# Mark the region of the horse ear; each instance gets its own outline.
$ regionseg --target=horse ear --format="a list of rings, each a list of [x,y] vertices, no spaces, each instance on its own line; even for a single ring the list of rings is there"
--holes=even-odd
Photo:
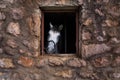
[[[60,25],[59,28],[60,32],[62,30],[63,26],[64,25]]]
[[[53,29],[53,26],[51,22],[49,24],[51,29],[52,27]]]

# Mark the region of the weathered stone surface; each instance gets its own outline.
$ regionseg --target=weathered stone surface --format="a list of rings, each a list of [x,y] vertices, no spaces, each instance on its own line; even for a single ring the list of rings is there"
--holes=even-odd
[[[84,67],[79,70],[77,70],[78,75],[83,78],[88,78],[89,80],[92,76],[93,78],[95,74],[94,74],[93,70],[89,69],[85,67]]]
[[[78,4],[80,5],[83,4],[83,0],[78,0]]]
[[[4,13],[2,12],[0,12],[0,20],[4,20],[6,17]]]
[[[18,20],[23,18],[24,14],[24,8],[22,7],[18,8],[12,8],[11,12],[13,19]]]
[[[114,37],[110,39],[108,43],[110,45],[115,45],[120,43],[120,39],[119,41],[116,37]],[[116,54],[115,50],[114,51]],[[115,47],[115,49],[116,49],[116,48]]]
[[[18,54],[17,51],[17,49],[14,49],[8,46],[6,46],[5,45],[4,50],[6,54],[14,56],[14,55]]]
[[[120,79],[120,73],[118,72],[114,73],[113,72],[113,77],[117,79]]]
[[[90,40],[92,36],[90,32],[86,31],[83,31],[82,34],[82,40]]]
[[[73,73],[72,70],[61,70],[63,71],[59,71],[54,74],[57,76],[59,76],[65,78],[71,78]]]
[[[118,33],[117,28],[111,28],[107,29],[107,34],[112,37],[117,37],[118,35]]]
[[[82,56],[87,58],[88,57],[98,54],[103,53],[107,51],[110,51],[111,49],[111,47],[110,47],[105,44],[91,44],[89,45],[82,45]]]
[[[32,17],[27,18],[27,20],[26,20],[29,26],[31,33],[32,34],[36,36],[40,36],[40,27],[41,23],[40,18],[40,14],[33,14]]]
[[[106,22],[104,23],[106,23],[108,27],[114,27],[118,26],[119,22],[114,20],[114,21],[109,19],[104,21]]]
[[[0,2],[0,8],[6,8],[7,5],[5,4],[1,4]]]
[[[0,33],[0,42],[2,42],[3,37]]]
[[[3,50],[4,49],[0,48],[0,54],[3,53]]]
[[[106,67],[110,65],[112,61],[112,59],[111,55],[107,56],[103,55],[105,56],[101,56],[96,58],[91,61],[95,68],[96,67]]]
[[[115,48],[113,52],[120,55],[120,47],[119,46]]]
[[[73,67],[79,67],[86,66],[87,65],[85,61],[77,58],[72,58],[74,59],[70,59],[67,63],[68,66]]]
[[[46,58],[40,58],[36,60],[36,64],[34,64],[38,67],[46,67],[44,66],[48,65],[48,59]]]
[[[93,22],[94,21],[90,18],[89,18],[85,20],[83,24],[87,26],[91,25]]]
[[[116,57],[112,64],[112,66],[120,66],[120,56]]]
[[[13,3],[15,0],[2,0],[5,2]]]
[[[20,33],[20,28],[19,23],[16,23],[12,22],[8,25],[7,30],[7,32],[15,36],[18,36]]]
[[[95,12],[101,16],[104,16],[104,13],[99,9],[95,9]]]
[[[59,66],[64,64],[65,63],[61,60],[63,59],[57,58],[53,57],[55,58],[49,58],[48,62],[49,60],[49,65],[54,66]]]
[[[24,40],[23,43],[26,47],[31,48],[31,44],[30,41]]]
[[[13,64],[13,60],[8,58],[0,58],[0,67],[3,68],[14,68],[16,66]]]
[[[120,10],[119,6],[115,5],[113,5],[109,6],[111,5],[107,6],[107,12],[113,16],[118,17],[120,16],[120,15],[119,12],[120,14]]]
[[[40,44],[39,43],[39,39],[33,39],[32,43],[31,41],[31,46],[36,50],[38,50]]]
[[[18,62],[17,60],[18,64],[19,64],[25,67],[32,67],[34,64],[34,62],[32,58],[21,56],[20,58],[19,56]]]
[[[7,41],[7,45],[11,47],[12,48],[16,48],[17,46],[16,42],[12,39],[10,39]]]
[[[0,21],[0,31],[2,28],[3,21]]]

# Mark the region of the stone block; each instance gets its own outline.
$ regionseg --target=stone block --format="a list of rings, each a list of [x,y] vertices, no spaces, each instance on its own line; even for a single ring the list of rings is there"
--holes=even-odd
[[[7,32],[15,36],[18,36],[20,33],[20,27],[19,23],[12,22],[10,23],[9,24],[7,28]]]
[[[55,57],[57,58],[53,57],[55,58],[49,58],[48,63],[49,61],[49,65],[54,66],[60,66],[64,64],[63,60],[59,58]]]
[[[10,39],[7,41],[7,45],[11,47],[12,48],[16,48],[17,46],[16,42],[12,39]]]
[[[28,57],[20,56],[17,62],[19,62],[17,63],[25,67],[32,67],[34,64],[34,62],[32,58]]]
[[[119,22],[115,20],[112,20],[109,19],[105,20],[105,22],[106,23],[108,27],[114,27],[118,26]]]
[[[96,58],[91,61],[94,67],[100,68],[101,67],[107,67],[111,64],[112,60],[112,56],[111,55],[107,55],[107,57],[105,54],[104,56],[100,56]]]
[[[2,54],[3,53],[3,49],[1,47],[0,49],[0,54]]]
[[[57,72],[56,71],[55,76],[57,76],[65,78],[72,78],[73,75],[71,74],[73,74],[72,70],[62,70]]]
[[[111,50],[111,47],[106,45],[107,44],[102,43],[104,44],[92,44],[86,45],[82,45],[82,56],[85,58],[98,54],[104,53]]]
[[[5,20],[6,18],[5,14],[2,12],[0,12],[0,20]]]
[[[113,60],[112,66],[120,66],[120,56],[117,56],[114,61]]]
[[[8,58],[0,58],[0,68],[14,68],[16,66],[13,64],[13,60]]]
[[[11,10],[12,18],[16,20],[22,19],[24,15],[24,8],[22,7],[18,8],[12,8]]]
[[[90,40],[92,38],[92,34],[88,31],[83,31],[82,34],[82,40]]]
[[[93,22],[92,18],[87,18],[84,22],[83,24],[87,26],[90,26]]]
[[[80,67],[88,65],[85,63],[87,62],[78,58],[74,58],[69,60],[68,59],[67,65],[71,67],[77,67],[75,68]]]

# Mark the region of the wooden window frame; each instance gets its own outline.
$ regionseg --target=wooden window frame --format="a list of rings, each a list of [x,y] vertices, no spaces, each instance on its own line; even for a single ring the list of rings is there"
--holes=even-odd
[[[66,10],[68,9],[62,10],[63,9],[59,10],[55,9],[56,10],[48,10],[50,9],[46,10],[42,10],[41,12],[42,14],[41,13],[42,17],[41,21],[42,19],[41,32],[41,37],[42,35],[41,40],[41,52],[42,56],[44,54],[46,54],[44,50],[44,46],[45,48],[44,43],[44,14],[47,13],[56,13],[69,12],[75,12],[76,26],[76,41],[75,46],[76,44],[76,50],[75,54],[79,54],[79,23],[78,25],[79,21],[79,16],[78,12],[79,14],[79,9],[75,8],[76,9],[70,9]],[[68,53],[63,53],[66,54],[70,54]]]

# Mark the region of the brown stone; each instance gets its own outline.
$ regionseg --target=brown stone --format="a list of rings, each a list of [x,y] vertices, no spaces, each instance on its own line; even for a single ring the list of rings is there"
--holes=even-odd
[[[7,30],[7,32],[15,36],[18,36],[20,33],[20,28],[19,23],[16,23],[12,22],[8,25]]]
[[[113,51],[115,54],[119,54],[120,56],[120,47],[118,47],[120,46],[116,47]]]
[[[46,58],[40,58],[36,60],[36,66],[39,67],[43,67],[47,66],[48,62],[48,59]]]
[[[5,20],[6,17],[4,13],[0,12],[0,20]]]
[[[61,70],[63,71],[59,71],[55,73],[55,76],[58,76],[66,78],[72,78],[72,70]]]
[[[85,20],[83,24],[87,26],[91,25],[93,22],[94,21],[90,18],[89,18]]]
[[[16,0],[2,0],[6,2],[12,3]]]
[[[49,58],[48,62],[49,60],[49,65],[54,66],[59,66],[64,64],[65,63],[61,60],[63,59],[57,58],[53,57],[55,58]]]
[[[40,36],[40,27],[41,23],[40,18],[40,14],[33,14],[32,17],[27,18],[27,22],[30,28],[31,34],[35,35],[36,36]]]
[[[18,20],[23,18],[24,14],[24,8],[22,7],[18,8],[12,8],[11,12],[13,19]]]
[[[82,45],[82,56],[86,58],[97,54],[103,53],[107,51],[110,51],[111,49],[111,47],[110,47],[105,44],[91,44],[87,45]]]
[[[120,66],[120,56],[116,57],[112,64],[112,66]]]
[[[117,37],[118,35],[118,33],[117,28],[111,28],[107,29],[107,34],[112,37]]]
[[[11,47],[12,48],[16,48],[17,46],[16,42],[12,39],[10,39],[7,41],[7,45]]]
[[[0,8],[6,8],[7,5],[5,4],[1,4],[0,2]]]
[[[4,48],[4,52],[9,55],[12,55],[13,56],[18,54],[17,49],[12,48],[8,46],[5,46]]]
[[[115,5],[111,6],[113,5],[109,6],[107,6],[107,12],[113,16],[118,17],[120,16],[120,15],[119,12],[120,14],[120,10],[119,6]]]
[[[81,70],[79,71],[79,75],[84,78],[91,78],[93,76],[93,72],[94,71],[90,70],[84,69],[86,70]]]
[[[120,79],[120,72],[115,72],[114,74],[113,72],[113,77],[117,79]]]
[[[13,60],[8,58],[0,58],[0,67],[3,68],[14,68],[15,67],[13,63]]]
[[[118,26],[119,22],[118,21],[107,19],[109,20],[105,20],[105,24],[106,23],[108,27],[114,27]]]
[[[34,64],[34,62],[32,58],[21,56],[20,58],[19,56],[18,63],[19,64],[25,67],[32,67]]]
[[[94,67],[106,67],[110,65],[112,61],[112,59],[111,55],[107,56],[103,55],[105,56],[101,56],[96,58],[92,60],[92,65],[93,63]]]
[[[74,59],[70,59],[67,63],[68,66],[73,67],[79,67],[86,66],[86,62],[83,60],[81,60],[77,58],[72,58]]]
[[[3,53],[3,50],[4,49],[0,48],[0,54]]]
[[[90,32],[86,31],[83,31],[82,34],[82,40],[90,40],[92,36]]]
[[[36,50],[38,50],[40,44],[39,43],[39,39],[33,39],[32,43],[31,41],[31,46]]]
[[[0,31],[2,28],[3,21],[0,21]]]
[[[120,43],[120,39],[119,41],[116,37],[114,37],[110,39],[108,43],[108,44],[112,45],[119,44]],[[116,47],[114,51],[116,54],[117,49],[116,51]]]
[[[97,9],[95,9],[95,12],[101,16],[104,16],[103,12],[101,10]]]
[[[80,5],[83,4],[83,0],[78,0],[78,4]]]

